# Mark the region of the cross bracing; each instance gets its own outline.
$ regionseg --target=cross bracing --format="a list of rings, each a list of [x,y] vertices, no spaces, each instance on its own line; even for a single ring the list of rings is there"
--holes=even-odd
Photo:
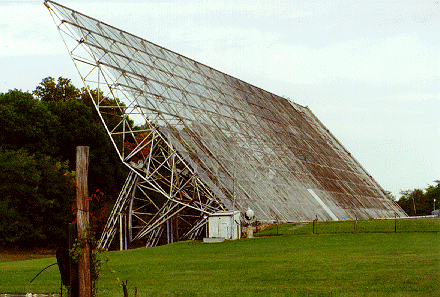
[[[391,200],[380,186],[325,127],[308,108],[292,102],[138,37],[51,1],[45,1],[82,79],[89,90],[98,89],[103,93],[89,92],[122,161],[133,171],[109,221],[106,237],[112,238],[119,214],[128,214],[129,237],[134,238],[158,236],[172,219],[180,215],[187,225],[185,236],[196,236],[206,222],[206,215],[216,211],[252,208],[260,221],[304,221],[316,218],[323,220],[348,217],[361,219],[407,215]],[[166,198],[164,205],[156,205],[149,195],[152,191]],[[129,122],[130,118],[141,123],[144,129],[133,131]],[[113,98],[117,104],[108,104],[107,98]],[[132,221],[137,221],[136,230]],[[110,125],[109,114],[113,118]],[[136,199],[139,193],[143,198]],[[132,146],[125,145],[128,140]],[[192,217],[184,219],[185,214]],[[143,212],[137,209],[149,209]]]

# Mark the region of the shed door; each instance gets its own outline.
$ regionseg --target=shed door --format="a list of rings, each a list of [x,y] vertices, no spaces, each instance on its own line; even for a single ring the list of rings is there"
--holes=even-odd
[[[223,220],[221,223],[221,235],[219,236],[226,238],[224,239],[228,239],[230,238],[229,233],[229,225],[227,221]]]

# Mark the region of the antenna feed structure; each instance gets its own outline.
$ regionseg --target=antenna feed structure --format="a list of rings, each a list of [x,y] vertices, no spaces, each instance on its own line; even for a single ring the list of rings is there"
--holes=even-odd
[[[245,224],[245,225],[249,226],[253,223],[254,223],[256,219],[255,216],[254,211],[250,208],[248,208],[244,213],[242,217]]]
[[[254,211],[250,208],[248,206],[248,209],[244,212],[242,217],[243,221],[246,226],[246,238],[253,238],[253,233],[254,231],[252,225],[256,220]]]

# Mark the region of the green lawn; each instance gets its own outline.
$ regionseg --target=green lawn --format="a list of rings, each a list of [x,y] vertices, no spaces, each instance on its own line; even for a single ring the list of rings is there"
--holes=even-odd
[[[258,236],[287,235],[292,235],[313,234],[313,227],[315,233],[318,234],[356,233],[375,233],[412,232],[440,232],[440,219],[399,219],[397,220],[389,220],[351,221],[321,221],[308,223],[301,228],[295,229],[294,227],[299,225],[299,223],[295,223],[276,225],[271,226],[254,235]]]
[[[123,252],[108,252],[101,255],[109,258],[108,265],[109,269],[105,267],[98,286],[101,296],[122,296],[122,290],[118,283],[127,280],[130,296],[134,296],[134,288],[137,287],[138,296],[271,296],[440,296],[440,233],[427,232],[425,233],[363,233],[265,237],[213,244],[206,244],[199,242],[182,242],[154,248],[132,250]],[[50,268],[41,274],[33,283],[29,284],[30,279],[44,267],[55,262],[54,258],[0,263],[0,293],[59,293],[59,274],[56,266]]]

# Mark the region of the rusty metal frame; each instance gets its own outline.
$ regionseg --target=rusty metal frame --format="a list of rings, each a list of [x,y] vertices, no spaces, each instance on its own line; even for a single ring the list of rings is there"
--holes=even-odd
[[[199,212],[198,220],[193,220],[187,237],[195,236],[206,222],[204,215],[220,210],[245,210],[252,208],[258,221],[307,221],[316,217],[322,220],[334,220],[344,216],[361,219],[384,217],[407,216],[402,210],[308,108],[268,92],[93,18],[51,1],[45,1],[46,5],[51,13],[62,37],[114,145],[122,160],[132,171],[115,207],[102,240],[106,248],[114,235],[117,218],[123,213],[129,215],[127,236],[134,240],[150,236],[148,245],[156,244],[155,238],[164,230],[172,217],[189,209]],[[133,207],[137,191],[142,193],[142,187],[155,191],[166,198],[166,202],[147,218],[140,218],[137,208]],[[119,122],[110,126],[106,121],[108,114],[119,115]],[[130,119],[141,122],[143,130],[131,130]],[[106,104],[105,98],[114,98],[117,106]],[[135,147],[129,150],[125,145],[126,141],[134,141]],[[155,203],[148,196],[144,195],[145,205]],[[139,230],[135,229],[134,220],[142,221]],[[92,89],[100,89],[104,96],[92,93]],[[139,138],[141,132],[145,137]]]

